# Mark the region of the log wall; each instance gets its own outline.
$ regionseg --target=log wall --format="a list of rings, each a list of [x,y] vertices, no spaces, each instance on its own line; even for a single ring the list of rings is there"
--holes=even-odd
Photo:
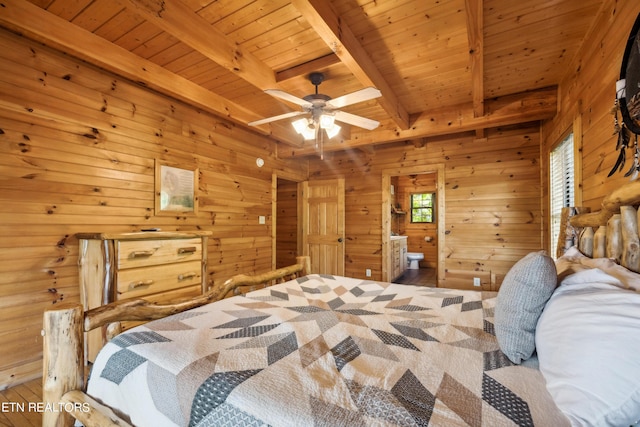
[[[542,128],[543,148],[543,158],[547,159],[549,152],[572,128],[580,150],[578,156],[579,166],[575,176],[579,184],[576,205],[590,208],[592,212],[599,211],[603,197],[630,181],[624,175],[633,160],[633,153],[630,149],[627,153],[627,162],[623,172],[619,172],[607,179],[607,175],[614,165],[618,155],[614,133],[614,117],[611,113],[615,98],[615,84],[619,78],[622,59],[628,37],[634,22],[640,11],[640,2],[605,0],[593,25],[582,44],[581,48],[569,67],[569,71],[559,86],[559,113],[554,119],[543,124]],[[543,162],[543,186],[545,197],[545,212],[548,212],[548,164]],[[545,230],[545,246],[548,247],[549,233]]]
[[[429,140],[426,144],[410,142],[377,146],[372,150],[325,154],[325,160],[316,159],[310,162],[310,179],[344,177],[346,181],[346,276],[363,277],[366,269],[372,269],[372,278],[379,281],[382,276],[382,192],[381,185],[383,170],[409,168],[424,165],[426,170],[433,169],[433,165],[444,164],[445,176],[444,193],[437,196],[445,198],[446,207],[444,227],[445,239],[437,244],[445,256],[445,274],[441,286],[472,289],[473,277],[481,277],[486,284],[497,288],[505,274],[514,263],[528,252],[542,248],[539,127],[535,125],[526,127],[489,130],[485,139],[477,139],[472,135],[454,138]]]
[[[372,268],[373,280],[382,278],[382,176],[384,169],[444,165],[446,208],[443,239],[437,243],[445,258],[443,286],[468,287],[474,276],[497,287],[512,264],[528,252],[547,246],[546,218],[546,159],[550,148],[576,123],[582,151],[583,204],[596,211],[603,196],[627,180],[621,174],[605,179],[616,159],[611,110],[625,39],[640,8],[638,2],[605,0],[600,15],[560,86],[560,114],[541,129],[536,125],[487,131],[485,139],[475,139],[475,134],[383,145],[371,149],[325,154],[325,160],[312,159],[307,171],[307,161],[275,159],[272,142],[222,120],[7,32],[0,30],[0,202],[0,338],[0,388],[41,375],[42,311],[53,304],[78,300],[77,232],[126,232],[154,226],[167,230],[203,229],[212,231],[208,250],[209,280],[213,283],[240,272],[267,271],[272,264],[272,173],[283,172],[287,177],[346,178],[346,275],[365,278],[365,269]],[[200,167],[199,210],[198,216],[157,217],[153,215],[153,165],[156,158]],[[265,158],[264,168],[255,167],[255,157]],[[260,215],[267,217],[265,226],[257,223]]]
[[[42,343],[40,334],[43,311],[55,304],[78,301],[78,243],[73,234],[80,232],[129,232],[151,227],[169,231],[201,229],[212,231],[208,249],[209,283],[218,283],[238,273],[263,272],[272,269],[272,173],[283,173],[303,179],[307,177],[306,162],[275,160],[273,142],[229,123],[5,31],[0,32],[0,247],[0,388],[42,375]],[[154,159],[199,167],[199,210],[197,216],[154,216]],[[265,167],[257,168],[255,157],[265,158]],[[259,215],[266,216],[266,224],[259,225]]]

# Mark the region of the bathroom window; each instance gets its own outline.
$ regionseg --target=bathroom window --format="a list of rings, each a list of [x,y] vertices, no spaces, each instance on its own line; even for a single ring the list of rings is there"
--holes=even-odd
[[[435,193],[419,193],[417,194],[411,194],[411,223],[434,223],[435,195]]]

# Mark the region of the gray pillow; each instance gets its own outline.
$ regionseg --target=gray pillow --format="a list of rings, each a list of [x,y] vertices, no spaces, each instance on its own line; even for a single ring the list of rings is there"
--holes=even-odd
[[[537,323],[546,303],[551,296],[557,285],[557,277],[555,263],[544,251],[530,253],[517,262],[506,275],[497,296],[494,318],[495,334],[501,350],[513,363],[519,364],[530,357],[535,349],[535,331]]]

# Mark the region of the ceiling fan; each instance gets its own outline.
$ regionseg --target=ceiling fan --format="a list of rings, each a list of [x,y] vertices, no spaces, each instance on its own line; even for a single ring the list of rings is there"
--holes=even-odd
[[[381,91],[371,86],[333,99],[326,95],[318,93],[318,86],[325,80],[324,73],[314,72],[309,75],[310,82],[315,86],[315,93],[300,98],[278,89],[266,89],[265,93],[301,106],[303,111],[291,112],[247,123],[251,126],[257,126],[271,122],[304,115],[309,116],[291,122],[297,132],[307,139],[316,139],[316,143],[323,138],[320,130],[324,129],[330,139],[339,133],[341,127],[334,122],[337,121],[369,130],[373,130],[379,125],[378,121],[341,111],[339,109],[346,106],[373,99],[381,96]]]

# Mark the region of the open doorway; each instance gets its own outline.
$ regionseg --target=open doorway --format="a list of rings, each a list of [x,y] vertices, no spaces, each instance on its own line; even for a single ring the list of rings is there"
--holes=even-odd
[[[428,285],[432,286],[440,284],[444,275],[444,257],[438,247],[444,242],[444,208],[445,204],[444,183],[444,165],[429,165],[416,167],[384,170],[382,183],[383,215],[382,253],[383,261],[383,280],[394,281],[401,283]],[[400,259],[400,267],[397,265]]]
[[[275,268],[280,268],[295,264],[299,249],[299,203],[298,182],[278,177],[275,178],[276,193],[275,212],[275,237],[274,260]]]
[[[397,283],[419,285],[436,286],[437,256],[437,176],[435,172],[420,174],[391,176],[392,221],[391,225],[392,247],[394,238],[401,238],[405,240],[402,244],[406,248],[406,252],[401,255],[408,258],[403,263],[403,268],[399,269],[396,276],[392,275],[391,280]]]

